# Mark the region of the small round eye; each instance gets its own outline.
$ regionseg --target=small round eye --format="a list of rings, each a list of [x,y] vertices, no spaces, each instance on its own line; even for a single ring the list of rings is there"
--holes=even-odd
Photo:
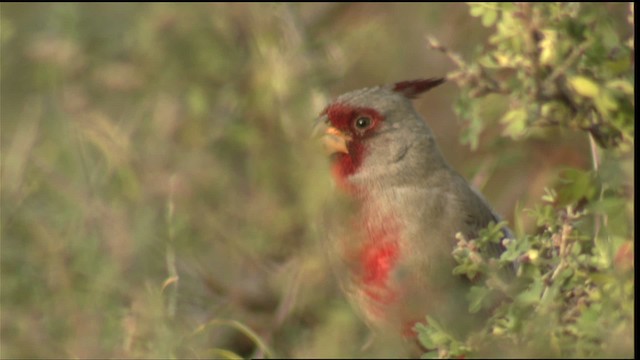
[[[372,122],[371,118],[363,116],[362,117],[358,117],[355,121],[355,125],[358,129],[363,130],[368,128],[371,126]]]

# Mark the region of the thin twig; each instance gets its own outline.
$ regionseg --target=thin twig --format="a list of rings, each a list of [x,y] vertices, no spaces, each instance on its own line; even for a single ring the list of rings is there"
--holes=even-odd
[[[592,162],[593,169],[596,174],[599,170],[601,161],[598,151],[598,147],[594,138],[592,134],[589,131],[589,140]],[[606,227],[607,219],[606,214],[595,214],[594,219],[594,239],[598,237],[598,236],[603,223]],[[604,184],[600,190],[599,200],[602,200],[604,196]]]
[[[543,86],[544,87],[550,86],[558,77],[566,73],[566,72],[584,53],[591,43],[589,42],[585,42],[573,49],[571,53],[567,58],[560,66],[556,67],[552,73],[545,80]]]
[[[467,67],[465,62],[463,61],[461,56],[451,51],[447,48],[439,43],[439,41],[434,37],[430,35],[427,35],[426,38],[429,48],[442,52],[446,56],[460,69],[464,69]]]
[[[560,262],[552,274],[549,280],[548,285],[546,285],[541,297],[541,301],[545,300],[554,281],[561,272],[566,266],[566,259],[570,251],[572,245],[568,240],[570,235],[573,228],[570,223],[571,219],[573,219],[576,214],[574,214],[570,207],[567,210],[566,220],[565,218],[560,234],[559,247],[559,252]]]

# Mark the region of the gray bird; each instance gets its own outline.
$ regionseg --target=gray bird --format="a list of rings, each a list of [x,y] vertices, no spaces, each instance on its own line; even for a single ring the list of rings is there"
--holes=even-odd
[[[428,126],[412,106],[411,99],[445,81],[431,78],[356,90],[339,96],[323,110],[317,124],[323,133],[323,141],[331,156],[331,170],[338,188],[352,200],[354,210],[330,228],[329,255],[337,266],[343,288],[352,302],[371,326],[411,337],[413,324],[429,315],[463,332],[474,322],[466,310],[465,295],[469,286],[469,280],[451,274],[455,263],[451,253],[457,241],[455,235],[459,232],[471,239],[492,221],[497,223],[499,218],[484,198],[467,183],[444,159]],[[505,236],[510,237],[509,231],[505,229]]]

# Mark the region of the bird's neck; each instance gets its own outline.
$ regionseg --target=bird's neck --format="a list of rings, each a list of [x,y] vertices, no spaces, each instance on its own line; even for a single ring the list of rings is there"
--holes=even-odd
[[[373,192],[383,191],[396,187],[416,186],[415,182],[428,183],[430,178],[434,178],[443,171],[450,171],[449,167],[434,142],[422,138],[415,141],[407,141],[404,145],[391,148],[387,147],[382,151],[370,151],[368,147],[361,147],[355,155],[349,154],[340,154],[334,159],[333,168],[333,176],[339,189],[350,195],[363,200]]]

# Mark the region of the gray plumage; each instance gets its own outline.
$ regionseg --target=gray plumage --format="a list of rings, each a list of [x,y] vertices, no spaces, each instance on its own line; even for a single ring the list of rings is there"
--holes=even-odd
[[[479,192],[475,191],[443,158],[430,128],[416,111],[407,95],[394,89],[394,84],[357,90],[339,96],[333,103],[356,109],[375,109],[384,119],[363,141],[365,150],[363,160],[357,170],[345,179],[352,185],[366,190],[366,196],[359,198],[355,218],[367,229],[373,228],[386,234],[396,230],[399,253],[393,264],[386,286],[401,295],[392,301],[381,301],[362,285],[362,271],[351,254],[357,253],[367,241],[378,241],[365,233],[354,234],[349,220],[331,236],[332,246],[339,251],[345,290],[362,311],[365,319],[375,327],[384,328],[389,326],[399,329],[413,321],[425,320],[423,316],[428,314],[445,321],[457,321],[458,328],[467,326],[466,320],[456,318],[466,306],[464,299],[469,283],[450,273],[455,265],[451,253],[457,241],[455,236],[458,231],[468,238],[477,237],[478,231],[492,222],[498,222],[499,218]]]

